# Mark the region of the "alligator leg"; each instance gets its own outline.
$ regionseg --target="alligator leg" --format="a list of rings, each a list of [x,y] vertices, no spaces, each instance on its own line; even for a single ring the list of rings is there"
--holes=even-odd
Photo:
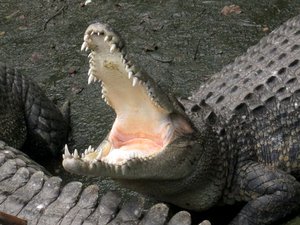
[[[239,200],[249,201],[248,202],[230,224],[235,225],[239,224],[248,225],[269,224],[285,216],[289,213],[296,210],[299,206],[300,196],[300,183],[293,177],[280,170],[265,166],[256,162],[249,161],[238,167],[234,181],[236,189],[234,191],[234,195],[238,196]]]

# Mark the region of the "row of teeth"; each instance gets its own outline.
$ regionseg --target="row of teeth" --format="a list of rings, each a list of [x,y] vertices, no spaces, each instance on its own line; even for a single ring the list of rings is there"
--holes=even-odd
[[[64,150],[63,159],[72,158],[77,159],[81,159],[79,158],[83,159],[87,154],[95,152],[95,149],[91,147],[91,145],[84,151],[85,152],[81,154],[81,158],[77,150],[76,148],[73,153],[70,153],[69,149],[68,148],[67,143],[64,148]],[[101,160],[102,156],[102,151],[99,151],[95,159],[99,161]]]
[[[138,79],[138,78],[134,76],[134,72],[131,68],[130,62],[129,64],[124,55],[122,55],[122,63],[126,65],[125,68],[128,74],[128,79],[132,79],[132,86],[134,87],[138,84],[142,84],[142,81]],[[92,74],[96,72],[91,68],[94,68],[93,63],[93,56],[94,52],[92,50],[91,53],[87,56],[91,59],[89,60],[90,66],[90,68],[88,72],[88,84],[90,84],[93,82],[100,81]],[[99,32],[92,31],[90,34],[85,34],[84,37],[84,41],[81,47],[81,51],[88,51],[89,49],[88,45],[88,41],[90,38],[90,36],[95,34],[99,36],[103,33]],[[114,44],[116,43],[111,44],[108,42],[113,38],[110,36],[105,36],[103,40],[109,44],[110,44],[110,51],[112,53],[114,53],[117,49],[118,51],[117,44]]]
[[[85,152],[81,154],[81,158],[76,148],[73,153],[70,153],[70,152],[66,143],[64,150],[63,159],[78,159],[76,160],[84,159],[84,158],[87,154],[95,152],[95,149],[90,146],[89,147],[89,148],[85,150]],[[102,159],[102,151],[99,151],[96,157],[92,162],[102,161],[109,164],[115,164],[113,160],[112,162],[108,157],[108,159],[106,158]],[[132,152],[126,156],[126,160],[128,160],[134,158],[138,158],[142,159],[143,158],[143,154],[142,153]]]
[[[125,70],[127,71],[129,81],[130,80],[132,80],[132,86],[134,87],[138,85],[145,85],[145,82],[144,82],[138,78],[135,74],[139,73],[137,67],[133,66],[131,62],[126,59],[126,57],[125,53],[122,53],[121,56],[122,62],[125,66]],[[97,77],[92,74],[96,73],[93,60],[95,52],[92,49],[88,56],[89,60],[90,68],[88,72],[88,84],[90,84],[93,82],[97,82],[95,81],[102,82]],[[102,32],[91,31],[90,34],[85,34],[84,37],[84,41],[81,47],[81,51],[89,51],[88,42],[90,40],[90,36],[95,34],[96,35],[100,36],[105,34]],[[107,34],[104,38],[104,40],[109,46],[110,44],[110,52],[113,53],[117,50],[120,51],[117,47],[117,43],[112,43],[111,45],[110,41],[112,40],[112,36],[111,35],[107,36]],[[109,101],[105,96],[107,95],[103,82],[102,85],[102,98],[106,103],[107,104],[111,106],[111,105]],[[157,106],[159,106],[159,105],[155,100],[151,94],[150,93],[148,94],[153,103]],[[117,40],[119,39],[118,37]]]
[[[90,34],[85,34],[84,37],[84,41],[81,47],[81,51],[87,51],[89,50],[87,41],[89,40],[90,36],[94,35],[95,34],[99,36],[103,33],[99,32],[91,31]],[[114,42],[112,45],[111,43],[110,52],[113,53],[114,53],[117,48],[117,46]],[[105,36],[104,39],[104,41],[108,43],[112,38],[111,36]]]

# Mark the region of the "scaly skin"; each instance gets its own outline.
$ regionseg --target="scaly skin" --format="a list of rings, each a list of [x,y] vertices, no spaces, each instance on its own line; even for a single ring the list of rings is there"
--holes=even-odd
[[[231,204],[242,201],[247,203],[230,224],[270,224],[297,210],[300,205],[300,184],[296,179],[300,179],[300,119],[299,100],[300,87],[299,83],[300,67],[300,15],[288,21],[254,46],[231,64],[215,75],[187,100],[181,100],[182,106],[173,98],[166,95],[145,72],[141,70],[128,59],[124,44],[119,35],[107,25],[98,23],[90,25],[85,32],[82,49],[91,50],[90,57],[89,83],[101,79],[104,100],[116,111],[116,119],[106,139],[96,149],[89,147],[80,157],[77,150],[71,155],[66,146],[63,163],[65,169],[73,173],[114,178],[134,190],[153,195],[162,200],[190,209],[202,211],[218,204]]]
[[[25,142],[27,143],[44,144],[44,151],[37,155],[47,155],[47,150],[51,150],[54,154],[60,151],[60,147],[66,139],[67,129],[65,120],[57,108],[50,101],[36,84],[24,76],[20,75],[17,71],[0,64],[0,172],[0,211],[25,219],[31,225],[82,224],[86,225],[127,224],[149,224],[162,225],[167,223],[171,225],[177,224],[190,225],[191,221],[190,213],[183,211],[179,212],[168,220],[169,208],[164,204],[160,203],[152,206],[149,210],[145,210],[143,198],[132,198],[122,205],[120,195],[114,192],[109,192],[100,197],[98,185],[91,185],[83,189],[83,183],[75,181],[62,186],[62,178],[52,176],[41,166],[36,163],[25,154],[8,145],[23,147]],[[8,223],[1,217],[0,224]],[[1,141],[6,140],[9,144]],[[35,151],[27,151],[33,153]]]
[[[169,219],[169,207],[162,203],[155,204],[150,209],[145,210],[143,198],[132,198],[127,202],[122,205],[121,196],[115,192],[108,192],[102,196],[99,195],[99,187],[96,185],[91,185],[83,189],[83,183],[75,181],[62,186],[62,178],[46,175],[47,171],[23,153],[11,147],[0,141],[0,211],[17,216],[28,221],[28,225],[84,224],[85,225],[128,224],[132,225],[136,224],[145,225],[155,224],[156,225],[173,224],[191,225],[191,218],[189,213],[185,211],[180,211]],[[4,221],[0,219],[0,223],[5,225]]]
[[[50,155],[57,156],[61,153],[63,146],[67,139],[68,131],[68,122],[54,104],[48,99],[40,88],[29,78],[20,74],[14,69],[8,67],[4,64],[0,62],[0,134],[0,138],[11,146],[20,149],[28,150],[30,155],[35,158],[42,157],[46,157]]]

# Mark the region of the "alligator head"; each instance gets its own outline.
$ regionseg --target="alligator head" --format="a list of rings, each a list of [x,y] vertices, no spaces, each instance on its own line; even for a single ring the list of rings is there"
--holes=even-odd
[[[147,73],[139,68],[128,59],[124,44],[120,36],[107,25],[96,23],[89,26],[84,35],[84,41],[82,45],[82,50],[90,50],[89,58],[90,68],[88,72],[88,83],[99,81],[102,87],[102,97],[107,104],[113,108],[116,114],[116,118],[108,135],[97,148],[88,147],[80,156],[76,150],[71,155],[66,145],[63,157],[63,166],[67,171],[78,174],[105,177],[109,177],[120,180],[149,179],[180,179],[193,171],[195,165],[191,162],[196,156],[190,153],[195,145],[194,130],[182,107],[175,98],[166,95]],[[176,172],[172,173],[170,168],[176,167]]]

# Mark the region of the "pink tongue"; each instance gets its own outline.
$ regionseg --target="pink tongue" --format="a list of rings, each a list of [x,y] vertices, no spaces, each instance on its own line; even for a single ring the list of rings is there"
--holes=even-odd
[[[156,152],[159,152],[162,147],[162,145],[160,145],[151,140],[142,138],[135,138],[127,141],[123,142],[122,141],[122,145],[118,147],[123,150],[135,150],[142,153],[143,154],[147,155],[152,154]]]

